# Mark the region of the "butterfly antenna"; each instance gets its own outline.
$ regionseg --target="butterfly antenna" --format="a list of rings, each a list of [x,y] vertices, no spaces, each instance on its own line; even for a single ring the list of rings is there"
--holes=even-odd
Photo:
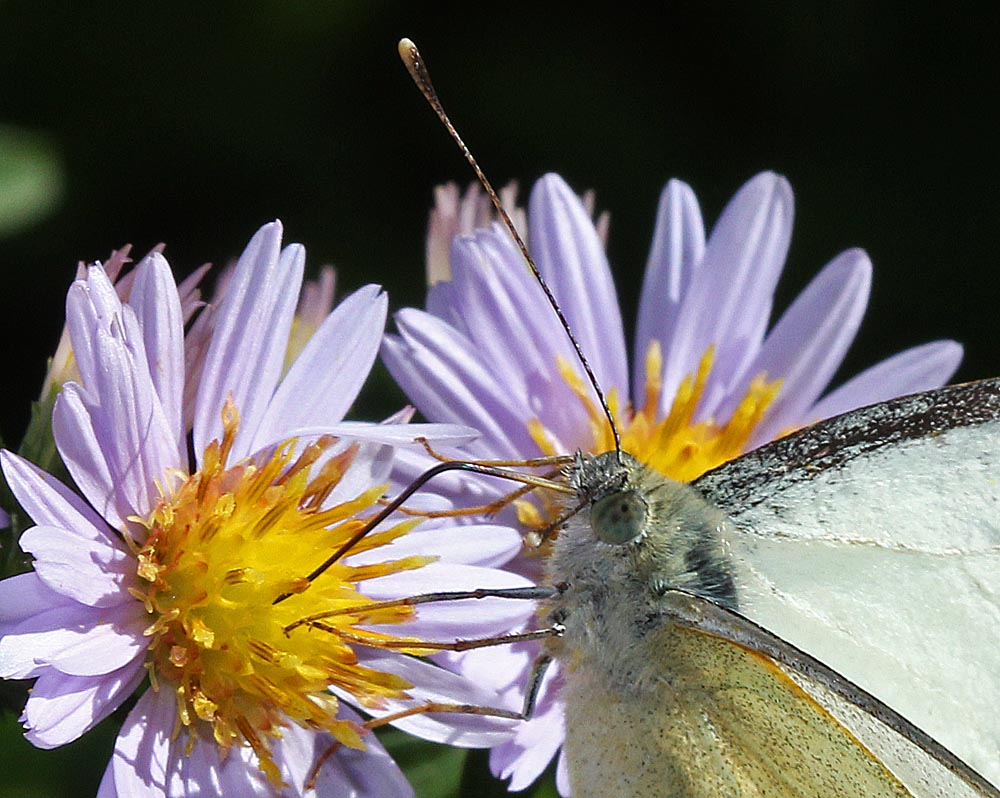
[[[621,457],[621,444],[619,431],[612,412],[595,374],[552,291],[542,276],[527,248],[495,190],[446,113],[431,80],[424,61],[417,47],[411,40],[404,38],[398,43],[398,51],[403,62],[415,83],[467,160],[487,194],[503,223],[513,238],[524,259],[567,335],[584,370],[590,383],[594,389],[611,429],[616,453]]]

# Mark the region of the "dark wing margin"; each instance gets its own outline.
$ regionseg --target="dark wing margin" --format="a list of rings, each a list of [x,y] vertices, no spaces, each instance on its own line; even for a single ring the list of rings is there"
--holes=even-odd
[[[764,655],[793,672],[819,685],[900,736],[927,755],[980,796],[987,798],[1000,798],[1000,790],[959,758],[897,712],[823,663],[735,611],[722,607],[703,597],[677,589],[669,589],[662,594],[662,608],[671,620],[677,625],[710,635]]]
[[[972,426],[1000,419],[1000,378],[993,378],[906,396],[858,409],[818,423],[760,447],[703,475],[691,484],[711,503],[728,514],[736,514],[765,500],[779,491],[786,483],[808,480],[810,473],[843,466],[853,459],[882,448],[911,440],[930,437],[955,428]]]

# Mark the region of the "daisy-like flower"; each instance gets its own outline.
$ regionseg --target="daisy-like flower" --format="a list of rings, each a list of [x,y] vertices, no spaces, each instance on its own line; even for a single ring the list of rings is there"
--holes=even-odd
[[[395,445],[421,436],[445,446],[468,439],[466,430],[445,425],[365,424],[342,421],[376,357],[386,314],[386,297],[373,285],[349,295],[318,326],[287,370],[285,359],[305,262],[302,246],[280,247],[281,226],[266,225],[250,241],[193,354],[185,348],[182,302],[165,259],[155,251],[138,266],[124,304],[103,268],[94,265],[70,287],[66,317],[78,379],[64,383],[52,415],[58,451],[80,494],[13,452],[2,452],[3,471],[18,501],[36,525],[23,534],[20,545],[35,558],[33,571],[0,582],[0,677],[36,680],[22,718],[31,742],[45,748],[70,743],[147,684],[125,721],[98,793],[102,796],[314,795],[404,796],[412,793],[402,774],[345,700],[379,716],[439,699],[484,704],[490,697],[459,676],[411,656],[425,640],[450,640],[525,622],[530,603],[494,601],[426,605],[426,611],[387,602],[432,590],[512,585],[510,574],[488,567],[513,557],[519,544],[514,531],[484,525],[457,542],[398,521],[379,526],[313,579],[317,565],[353,541],[383,493]],[[398,724],[434,739],[475,746],[495,743],[501,731],[479,720],[467,729],[434,716],[415,716]],[[198,374],[192,407],[185,407],[185,385]]]
[[[906,350],[872,367],[824,395],[858,328],[870,293],[871,265],[863,250],[848,250],[829,262],[771,327],[773,293],[785,260],[792,230],[793,200],[789,183],[777,174],[763,173],[750,180],[734,195],[707,238],[695,194],[683,183],[673,179],[662,193],[642,289],[631,371],[620,312],[601,236],[582,200],[555,174],[542,178],[532,190],[527,215],[528,244],[607,396],[627,451],[671,478],[686,481],[780,434],[856,407],[944,384],[960,363],[961,347],[944,340]],[[613,449],[611,432],[564,332],[507,233],[497,225],[472,232],[462,220],[484,214],[475,191],[460,202],[455,191],[443,193],[432,219],[427,310],[404,309],[395,316],[398,334],[385,338],[383,359],[412,402],[431,421],[468,424],[482,433],[457,456],[480,459],[512,459]],[[531,784],[559,750],[563,735],[558,670],[550,669],[533,718],[491,753],[492,768],[517,791]],[[500,693],[509,706],[518,706],[535,646],[521,645],[498,651],[471,653],[451,658],[452,666]],[[454,501],[486,503],[504,494],[504,486],[456,476],[442,483]],[[554,519],[543,501],[519,506],[521,522],[539,527]],[[508,565],[515,572],[537,575],[540,557],[527,554]],[[465,232],[452,240],[449,262],[442,261],[441,231]],[[568,793],[562,765],[556,771],[560,791]],[[420,468],[420,461],[411,456],[404,473]]]

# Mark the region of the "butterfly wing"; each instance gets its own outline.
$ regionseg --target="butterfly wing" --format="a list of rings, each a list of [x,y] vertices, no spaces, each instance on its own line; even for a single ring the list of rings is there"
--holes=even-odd
[[[567,684],[566,723],[573,732],[565,741],[573,798],[616,796],[670,796],[674,798],[764,798],[950,798],[979,796],[946,772],[935,786],[958,787],[951,791],[910,790],[838,720],[768,657],[712,634],[676,627],[662,631],[655,643],[665,659],[685,664],[640,697],[608,689],[606,680],[588,678],[586,670]]]
[[[723,535],[734,564],[740,613],[832,668],[902,714],[994,782],[1000,784],[1000,644],[1000,379],[935,390],[862,409],[814,426],[763,447],[705,475],[693,485],[733,521]]]
[[[686,759],[711,756],[715,766],[685,769],[684,778],[716,781],[696,794],[808,796],[912,796],[916,798],[997,798],[999,791],[947,750],[896,712],[822,663],[751,621],[704,598],[677,590],[664,592],[662,609],[672,616],[677,628],[669,632],[671,653],[681,657],[698,679],[677,694],[693,698],[688,727],[674,739],[695,740],[695,748]],[[671,716],[683,715],[684,704],[674,700]],[[711,732],[696,741],[689,729]],[[677,742],[673,740],[671,754],[676,754]]]

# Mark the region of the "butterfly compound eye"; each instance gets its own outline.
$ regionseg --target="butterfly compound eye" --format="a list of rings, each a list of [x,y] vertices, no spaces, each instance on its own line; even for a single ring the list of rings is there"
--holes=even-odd
[[[643,530],[647,511],[646,503],[636,492],[626,491],[605,496],[594,503],[591,509],[591,522],[595,535],[604,542],[612,544],[625,544],[637,538]]]

